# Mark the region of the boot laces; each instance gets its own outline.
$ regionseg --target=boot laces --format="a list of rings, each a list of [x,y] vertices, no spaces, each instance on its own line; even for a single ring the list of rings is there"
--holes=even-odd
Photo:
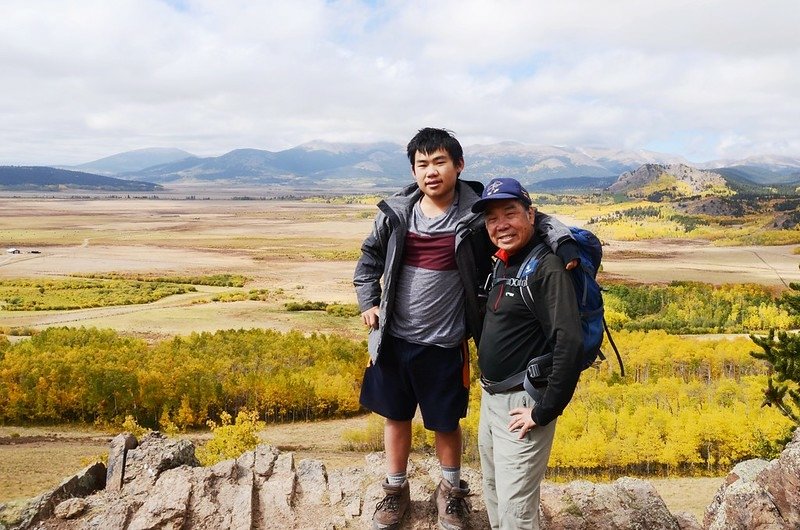
[[[462,497],[458,497],[452,494],[448,494],[446,504],[446,514],[453,514],[459,517],[463,517],[466,512],[466,501]]]
[[[399,495],[393,494],[387,494],[382,500],[377,503],[376,508],[378,510],[385,509],[394,512],[398,511],[398,505]]]

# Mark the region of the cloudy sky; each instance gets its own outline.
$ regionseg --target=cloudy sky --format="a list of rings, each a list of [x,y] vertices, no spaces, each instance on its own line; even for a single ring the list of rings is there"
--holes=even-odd
[[[800,156],[800,9],[796,0],[565,0],[551,1],[391,0],[383,1],[131,0],[0,0],[0,164],[73,164],[143,147],[177,147],[201,156],[216,156],[235,148],[284,149],[312,140],[404,143],[422,126],[441,126],[453,130],[465,145],[512,140],[522,143],[651,150],[682,155],[692,161],[765,154]]]

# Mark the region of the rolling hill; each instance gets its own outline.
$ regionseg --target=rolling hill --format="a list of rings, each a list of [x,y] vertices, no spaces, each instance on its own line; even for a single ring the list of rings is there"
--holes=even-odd
[[[13,190],[43,190],[56,191],[64,189],[98,190],[132,192],[151,192],[161,190],[162,186],[152,183],[121,179],[88,173],[40,166],[0,166],[0,189]]]
[[[190,153],[179,149],[169,148],[146,148],[120,153],[87,163],[76,166],[61,167],[65,169],[108,176],[112,176],[128,172],[138,171],[152,166],[174,162],[195,156]]]
[[[141,171],[122,174],[121,178],[135,178],[164,183],[203,181],[220,181],[228,184],[261,185],[314,188],[336,188],[344,186],[371,187],[384,185],[395,186],[400,180],[407,181],[410,171],[408,162],[400,146],[392,144],[335,144],[317,142],[278,152],[254,149],[238,149],[217,157],[198,158],[194,157],[171,163],[154,166]]]

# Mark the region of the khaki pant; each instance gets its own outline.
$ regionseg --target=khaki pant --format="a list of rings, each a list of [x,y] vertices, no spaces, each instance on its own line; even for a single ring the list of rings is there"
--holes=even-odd
[[[492,395],[482,390],[482,397],[478,441],[483,479],[483,493],[492,529],[515,530],[539,530],[539,518],[540,485],[545,473],[554,437],[556,420],[545,426],[534,427],[521,441],[517,432],[509,432],[510,410],[519,407],[532,407],[533,399],[524,391],[509,392]]]

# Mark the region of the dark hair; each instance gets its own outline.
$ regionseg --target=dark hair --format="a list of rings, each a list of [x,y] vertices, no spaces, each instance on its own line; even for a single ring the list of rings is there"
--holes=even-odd
[[[450,130],[431,128],[427,127],[419,130],[407,145],[407,155],[413,169],[414,165],[416,152],[420,152],[427,155],[432,153],[440,149],[444,149],[448,153],[454,164],[458,165],[463,159],[463,151],[462,147]]]

